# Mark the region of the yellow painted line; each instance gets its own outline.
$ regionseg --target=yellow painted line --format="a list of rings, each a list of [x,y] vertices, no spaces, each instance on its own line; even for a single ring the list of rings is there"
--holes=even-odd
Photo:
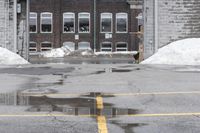
[[[166,117],[181,116],[200,116],[200,112],[196,112],[192,113],[167,113],[153,114],[137,114],[123,115],[119,115],[121,116],[136,117]]]
[[[102,110],[103,108],[103,98],[101,96],[97,96],[96,99],[97,109],[98,109]]]
[[[142,93],[102,93],[102,96],[110,96],[108,95],[117,96],[136,96],[151,95],[176,95],[181,94],[179,95],[188,94],[200,95],[200,91],[185,91],[183,92],[179,91],[181,92],[152,92],[144,93],[146,92]],[[60,93],[56,94],[20,94],[23,96],[35,96],[42,97],[40,96],[54,97],[59,96],[57,97],[61,96],[66,97],[70,96],[68,97],[72,96],[76,97],[84,95],[89,95],[88,93],[78,94],[61,93]]]
[[[48,117],[52,116],[57,117],[97,117],[97,121],[100,123],[106,123],[106,118],[104,118],[105,116],[89,115],[74,115],[58,114],[0,114],[0,117]],[[186,116],[200,116],[200,112],[191,112],[187,113],[157,113],[153,114],[155,113],[149,114],[137,114],[121,115],[117,115],[117,116],[138,117],[168,117],[179,116],[177,117]]]
[[[117,93],[113,94],[115,96],[134,96],[149,95],[171,95],[186,94],[195,94],[199,95],[200,93],[200,91],[188,91],[184,92],[157,92],[143,93]],[[104,94],[107,95],[112,95],[112,94]]]
[[[106,118],[105,116],[97,116],[98,129],[98,133],[108,133],[107,125]]]

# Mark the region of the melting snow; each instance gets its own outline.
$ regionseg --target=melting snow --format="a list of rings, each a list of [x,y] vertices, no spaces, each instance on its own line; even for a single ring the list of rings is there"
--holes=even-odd
[[[29,62],[24,59],[20,56],[12,52],[7,49],[0,47],[0,64],[7,65],[23,64],[29,64]]]

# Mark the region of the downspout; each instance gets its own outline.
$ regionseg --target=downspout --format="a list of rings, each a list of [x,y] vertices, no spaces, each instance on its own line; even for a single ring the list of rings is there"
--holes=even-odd
[[[154,32],[154,41],[155,45],[154,52],[155,54],[158,50],[158,0],[154,0],[154,29],[155,27]]]
[[[26,0],[27,4],[26,2],[26,27],[27,29],[26,30],[27,34],[26,32],[27,36],[27,44],[26,47],[27,45],[26,50],[26,59],[29,60],[29,42],[30,38],[29,27],[29,20],[30,6],[30,1],[28,0]]]
[[[18,1],[14,0],[14,42],[13,40],[14,44],[13,51],[15,53],[17,53],[17,2]]]
[[[94,39],[93,37],[94,43],[94,52],[96,52],[96,13],[97,15],[96,8],[96,0],[94,0],[94,34],[93,32],[94,36],[93,34]]]

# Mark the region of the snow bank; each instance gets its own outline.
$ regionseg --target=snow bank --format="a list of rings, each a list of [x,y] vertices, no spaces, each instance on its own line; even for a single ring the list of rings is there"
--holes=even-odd
[[[0,64],[7,65],[23,64],[29,64],[29,62],[24,59],[20,56],[12,52],[7,49],[0,47]]]
[[[61,58],[65,56],[70,54],[71,51],[66,47],[63,47],[59,48],[53,49],[49,51],[43,52],[40,54],[42,57],[51,58]]]
[[[174,42],[164,47],[159,49],[157,53],[147,59],[140,64],[158,64],[175,65],[200,65],[200,38],[192,38],[190,39],[186,39]]]

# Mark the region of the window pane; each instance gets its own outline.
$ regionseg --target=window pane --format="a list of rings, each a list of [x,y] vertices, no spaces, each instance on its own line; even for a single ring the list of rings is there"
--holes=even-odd
[[[112,14],[110,13],[102,13],[101,16],[101,32],[112,32]]]
[[[29,24],[29,30],[32,34],[33,33],[37,32],[37,13],[30,13]]]
[[[44,13],[46,14],[42,14],[41,17],[41,28],[42,32],[43,32],[47,33],[52,32],[52,15],[48,13]]]
[[[64,28],[64,32],[74,32],[74,23],[75,17],[74,19],[74,14],[70,13],[71,14],[64,14],[63,16]]]
[[[117,21],[117,32],[127,32],[127,14],[125,13],[120,13],[116,15],[117,19],[116,17]]]
[[[90,19],[89,14],[79,14],[79,32],[86,32],[86,33],[90,32],[90,21],[89,23]]]
[[[71,51],[74,51],[75,49],[75,44],[72,42],[65,42],[64,41],[63,46],[67,48]]]
[[[107,52],[111,52],[112,50],[112,43],[110,42],[105,42],[103,43],[102,43],[101,47],[101,51]]]
[[[125,43],[121,42],[123,43],[117,43],[116,50],[117,51],[127,51],[127,43],[123,42]]]
[[[29,45],[29,52],[33,53],[31,52],[37,52],[37,47],[35,42],[30,42]]]
[[[80,42],[78,45],[78,49],[83,50],[92,49],[90,47],[90,43],[88,42]]]
[[[49,42],[43,42],[45,43],[41,43],[41,51],[48,51],[52,49],[52,44]]]

